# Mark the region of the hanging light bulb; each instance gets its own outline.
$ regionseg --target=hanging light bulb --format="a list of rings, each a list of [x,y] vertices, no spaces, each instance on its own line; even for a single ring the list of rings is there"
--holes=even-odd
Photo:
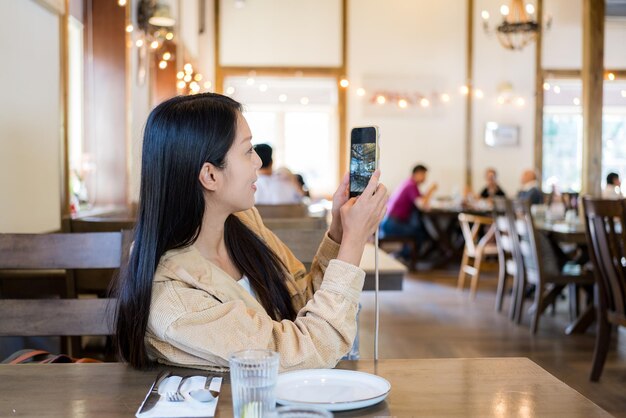
[[[339,83],[342,88],[347,88],[349,86],[349,82],[346,78],[342,78]]]
[[[399,99],[401,100],[398,100],[398,106],[403,109],[406,109],[408,107],[408,103],[407,100],[403,99]]]
[[[446,103],[450,101],[450,95],[446,93],[442,93],[444,94],[441,94],[440,98],[442,102]]]
[[[138,39],[135,44],[139,48],[143,47],[144,43],[143,39]]]
[[[163,54],[163,60],[167,60],[166,61],[171,59],[171,53],[168,51]]]
[[[376,98],[376,102],[381,105],[385,104],[386,103],[386,99],[385,96],[381,95],[378,95]]]
[[[482,90],[478,89],[477,88],[474,92],[474,96],[478,99],[482,99],[484,96],[484,94]]]
[[[426,98],[422,98],[420,101],[420,105],[423,107],[429,107],[430,105],[430,101]]]
[[[163,60],[161,60],[158,65],[160,69],[164,69],[166,68],[168,64],[167,65],[167,61]]]
[[[466,95],[470,94],[469,93],[469,87],[466,85],[462,85],[459,90],[461,94]]]
[[[155,40],[151,42],[150,47],[153,49],[157,49],[159,45],[159,42]]]
[[[130,24],[126,26],[126,32],[131,33],[133,32],[134,28],[132,24]]]
[[[366,93],[365,89],[363,88],[358,88],[356,91],[357,96],[363,97]]]

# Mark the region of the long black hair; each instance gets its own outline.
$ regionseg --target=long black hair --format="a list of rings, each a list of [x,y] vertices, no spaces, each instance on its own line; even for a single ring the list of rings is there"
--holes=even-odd
[[[116,323],[116,343],[120,357],[136,368],[145,368],[151,365],[144,340],[149,317],[153,279],[161,256],[167,251],[192,245],[199,235],[205,208],[204,190],[198,178],[203,164],[208,162],[221,169],[227,165],[226,154],[234,142],[238,116],[242,109],[240,104],[232,99],[218,94],[207,93],[175,97],[160,104],[151,113],[145,126],[143,143],[140,196],[132,250],[128,265],[123,268],[112,287],[112,293],[118,300]],[[286,267],[265,242],[249,229],[232,213],[225,222],[224,231],[226,248],[233,262],[241,272],[247,276],[260,302],[273,320],[295,319],[296,315],[285,283]]]

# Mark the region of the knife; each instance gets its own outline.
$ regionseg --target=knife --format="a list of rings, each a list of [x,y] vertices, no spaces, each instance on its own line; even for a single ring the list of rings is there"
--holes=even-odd
[[[149,391],[145,399],[140,408],[140,414],[148,411],[152,409],[160,399],[160,395],[158,391],[160,385],[163,380],[171,375],[171,372],[167,371],[163,371],[158,374]]]

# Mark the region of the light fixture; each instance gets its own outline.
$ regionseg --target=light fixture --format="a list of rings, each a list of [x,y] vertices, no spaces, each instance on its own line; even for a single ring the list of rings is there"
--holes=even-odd
[[[154,11],[147,21],[152,25],[158,27],[165,27],[169,28],[174,26],[176,22],[172,17],[170,13],[170,9],[169,5],[160,2],[156,3]]]
[[[535,17],[535,6],[531,3],[524,4],[524,0],[511,0],[509,5],[501,5],[500,11],[503,21],[494,29],[502,46],[511,50],[520,50],[535,39],[540,28],[540,24]],[[489,25],[489,12],[484,10],[480,13],[483,21],[483,28],[486,33],[491,33]],[[549,29],[551,22],[551,17],[546,18],[546,29]]]

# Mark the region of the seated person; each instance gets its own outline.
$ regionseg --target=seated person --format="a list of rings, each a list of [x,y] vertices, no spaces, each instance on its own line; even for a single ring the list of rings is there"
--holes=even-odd
[[[522,185],[520,190],[517,195],[518,199],[524,200],[528,200],[531,205],[543,203],[543,194],[539,188],[537,178],[536,170],[528,169],[522,173],[521,180]]]
[[[267,144],[258,144],[253,147],[263,163],[262,164],[256,184],[257,190],[255,196],[255,204],[275,205],[280,204],[296,204],[301,203],[302,195],[293,182],[278,174],[273,172],[273,159],[272,157],[273,151],[271,146]]]
[[[426,230],[419,214],[419,209],[427,209],[432,196],[437,189],[437,185],[433,183],[424,196],[420,191],[419,186],[426,181],[427,169],[424,165],[416,165],[413,170],[411,177],[405,180],[394,192],[391,196],[389,202],[389,209],[387,214],[380,225],[380,236],[383,238],[390,235],[395,236],[405,236],[414,237],[417,246],[421,245],[429,236]],[[408,248],[404,248],[402,256],[408,259]]]
[[[602,199],[622,199],[623,195],[621,191],[621,182],[618,174],[613,172],[612,172],[607,175],[606,182],[607,183],[602,193]]]
[[[485,199],[491,199],[496,196],[500,196],[504,197],[505,193],[502,189],[497,182],[497,174],[495,168],[488,168],[485,173],[486,186],[484,187],[479,196],[480,198]]]
[[[350,349],[357,331],[356,315],[365,274],[358,266],[366,243],[376,229],[386,210],[387,194],[385,186],[378,183],[380,172],[375,172],[362,197],[349,199],[347,175],[333,196],[332,223],[321,244],[309,273],[286,246],[265,226],[254,206],[255,179],[262,163],[251,144],[251,133],[239,103],[228,97],[212,93],[172,97],[151,111],[144,132],[139,210],[129,262],[114,283],[113,294],[118,300],[116,320],[116,344],[121,358],[136,368],[147,368],[157,363],[186,367],[222,370],[228,367],[229,354],[244,349],[269,349],[280,353],[280,370],[333,367]]]

